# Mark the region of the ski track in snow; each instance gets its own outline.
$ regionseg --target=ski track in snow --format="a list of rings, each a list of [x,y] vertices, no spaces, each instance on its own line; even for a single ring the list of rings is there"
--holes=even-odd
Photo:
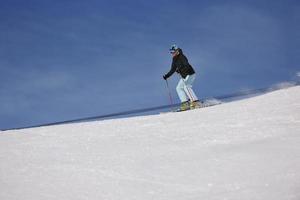
[[[0,199],[6,200],[19,199],[25,200],[54,199],[131,199],[165,199],[180,200],[184,199],[229,200],[263,200],[267,199],[278,200],[300,200],[300,86],[297,86],[246,99],[220,105],[185,112],[110,120],[80,123],[2,132],[0,136]]]

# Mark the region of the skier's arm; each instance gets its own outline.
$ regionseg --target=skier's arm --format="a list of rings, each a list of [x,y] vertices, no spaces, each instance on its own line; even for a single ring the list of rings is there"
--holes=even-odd
[[[176,66],[173,61],[170,71],[166,74],[164,76],[165,80],[166,79],[173,75],[173,74],[176,70]]]
[[[190,65],[186,56],[182,55],[181,60],[182,65],[185,66],[189,66]]]

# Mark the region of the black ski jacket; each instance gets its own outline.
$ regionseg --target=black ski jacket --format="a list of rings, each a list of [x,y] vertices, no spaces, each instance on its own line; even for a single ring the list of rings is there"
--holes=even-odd
[[[165,78],[170,78],[168,77],[172,76],[175,71],[180,74],[182,78],[186,78],[186,76],[194,74],[195,72],[193,68],[189,63],[187,58],[186,57],[183,53],[181,49],[179,49],[179,54],[177,56],[173,57],[171,68],[169,72],[165,75]]]

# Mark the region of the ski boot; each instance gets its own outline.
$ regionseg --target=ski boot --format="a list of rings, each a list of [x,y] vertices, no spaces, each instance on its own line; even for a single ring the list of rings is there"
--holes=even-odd
[[[186,102],[182,102],[180,107],[177,111],[179,112],[189,110],[190,108],[189,103],[187,100]]]
[[[190,107],[191,111],[193,109],[201,108],[201,104],[199,100],[191,102],[190,103]]]

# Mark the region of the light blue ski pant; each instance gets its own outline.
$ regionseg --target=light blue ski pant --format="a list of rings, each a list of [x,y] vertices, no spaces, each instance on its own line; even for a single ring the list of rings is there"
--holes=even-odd
[[[176,88],[176,90],[181,102],[185,102],[189,100],[192,101],[197,101],[198,99],[198,98],[194,92],[192,88],[192,85],[196,77],[196,74],[192,74],[194,75],[189,75],[185,78],[182,78],[180,79]]]

